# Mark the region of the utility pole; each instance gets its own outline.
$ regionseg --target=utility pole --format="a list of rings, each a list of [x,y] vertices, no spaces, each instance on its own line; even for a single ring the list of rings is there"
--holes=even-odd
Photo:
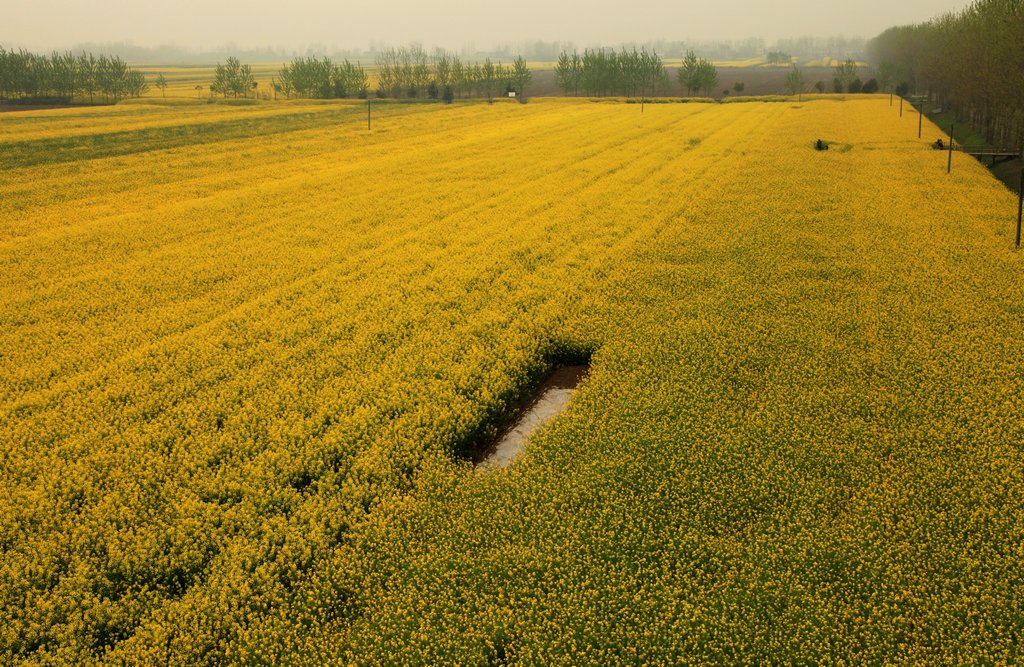
[[[1021,160],[1022,160],[1019,189],[1017,225],[1016,230],[1016,247],[1019,251],[1021,242],[1022,216],[1024,213],[1024,149],[1021,150]]]
[[[948,155],[947,170],[947,174],[951,173],[951,165],[953,146],[953,135],[954,131],[955,123],[951,123],[950,133],[949,138]]]
[[[919,104],[919,109],[918,107],[919,117],[919,121],[918,136],[919,140],[922,136],[923,122],[923,104]]]
[[[901,95],[900,100],[900,118],[904,117],[903,116],[903,99]]]

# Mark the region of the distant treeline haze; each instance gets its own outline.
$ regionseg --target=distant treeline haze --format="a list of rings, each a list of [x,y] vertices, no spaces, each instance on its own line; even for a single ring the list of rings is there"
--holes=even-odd
[[[76,53],[81,51],[116,54],[130,62],[142,63],[204,66],[233,56],[250,63],[281,63],[293,57],[320,58],[328,55],[337,61],[347,58],[353,62],[371,63],[379,55],[393,46],[381,40],[371,40],[367,46],[361,48],[332,46],[324,43],[311,43],[301,52],[278,47],[244,48],[232,43],[211,51],[200,52],[167,45],[148,47],[123,42],[82,43],[71,49]],[[780,39],[772,44],[756,37],[732,40],[650,40],[603,44],[608,47],[655,51],[665,58],[678,59],[693,51],[715,61],[740,61],[759,57],[770,52],[781,52],[801,59],[863,59],[865,42],[863,38],[835,36],[805,36],[797,38]],[[481,61],[486,57],[510,63],[518,53],[530,62],[554,62],[562,51],[572,53],[585,47],[565,40],[523,40],[483,46],[467,45],[457,52],[464,62]],[[600,45],[588,44],[589,48]]]

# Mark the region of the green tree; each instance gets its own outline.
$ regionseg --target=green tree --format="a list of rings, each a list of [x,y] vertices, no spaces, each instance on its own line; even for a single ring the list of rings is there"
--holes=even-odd
[[[573,87],[573,68],[571,56],[563,50],[560,54],[554,68],[557,85],[562,89],[564,95],[568,96]]]
[[[144,76],[141,72],[133,70],[127,74],[125,85],[125,92],[132,97],[138,98],[147,92],[149,88]]]
[[[466,70],[464,65],[461,60],[457,55],[453,54],[451,58],[451,79],[450,86],[452,89],[453,98],[459,95],[465,85]]]
[[[526,96],[526,88],[532,78],[532,73],[528,67],[525,59],[521,56],[517,56],[513,64],[510,78],[512,84],[521,100],[525,100]]]
[[[234,91],[236,96],[240,94],[247,97],[249,91],[255,91],[257,87],[257,83],[249,65],[243,65],[240,69],[239,77],[235,84]]]
[[[836,92],[849,92],[849,88],[852,83],[857,77],[858,68],[856,62],[851,59],[847,59],[846,61],[835,67],[834,73],[835,79],[840,82],[842,89]]]
[[[702,58],[699,65],[699,76],[698,81],[701,87],[705,92],[705,97],[710,97],[712,89],[717,88],[719,81],[719,77],[717,69],[711,61]]]
[[[452,58],[445,50],[438,50],[435,55],[434,62],[434,73],[433,80],[440,91],[452,84]]]
[[[163,97],[166,98],[166,88],[168,87],[168,83],[166,78],[162,72],[157,77],[155,81],[155,85],[161,92]]]
[[[665,90],[668,86],[668,77],[661,57],[655,52],[648,53],[644,51],[640,55],[638,64],[639,70],[639,80],[641,88],[641,94],[655,95],[659,90]]]
[[[579,54],[574,52],[572,56],[571,63],[572,80],[574,97],[579,95],[579,89],[583,79],[583,61]]]
[[[498,70],[490,58],[486,58],[480,72],[481,77],[480,82],[483,91],[488,102],[492,102],[493,98],[494,90],[498,80]]]
[[[399,68],[398,55],[395,49],[389,48],[379,52],[376,59],[378,87],[378,96],[387,96],[398,97],[401,86],[399,79]]]
[[[417,89],[417,91],[425,91],[433,77],[433,70],[430,57],[419,45],[408,48],[410,66],[411,68],[409,74],[410,80],[409,85]]]
[[[94,56],[83,52],[78,58],[79,92],[83,95],[87,93],[91,104],[94,100],[94,96],[97,89],[97,62]]]
[[[717,87],[719,80],[717,69],[711,61],[697,57],[693,51],[688,51],[677,74],[680,86],[686,89],[688,95],[692,95],[694,91],[704,91],[705,96],[710,96],[711,90]]]
[[[255,81],[249,65],[242,65],[236,57],[229,57],[224,65],[218,63],[215,69],[215,78],[213,83],[210,87],[212,92],[226,96],[230,94],[234,97],[245,95],[254,88]]]
[[[700,61],[693,51],[688,51],[682,62],[679,70],[677,76],[680,86],[686,89],[688,96],[701,87],[700,70]]]
[[[898,80],[900,75],[899,68],[896,64],[887,61],[880,64],[877,68],[877,78],[880,89],[885,92],[892,92],[893,88]]]
[[[801,96],[804,89],[805,83],[804,77],[799,68],[794,65],[788,74],[785,80],[785,87],[788,95],[796,95]]]

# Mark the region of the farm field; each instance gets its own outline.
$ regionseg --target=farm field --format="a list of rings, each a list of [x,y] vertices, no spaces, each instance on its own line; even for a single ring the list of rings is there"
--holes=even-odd
[[[5,113],[0,119],[0,660],[5,664],[837,664],[1017,663],[1024,633],[1024,422],[1020,417],[1024,292],[1012,231],[1017,199],[972,159],[929,149],[940,130],[890,108],[887,95],[803,101],[646,105],[539,98],[528,103],[375,104],[372,131],[359,102],[148,105]],[[493,432],[503,412],[552,364],[586,359],[593,365],[568,407],[508,469],[480,472],[467,460],[470,446]]]

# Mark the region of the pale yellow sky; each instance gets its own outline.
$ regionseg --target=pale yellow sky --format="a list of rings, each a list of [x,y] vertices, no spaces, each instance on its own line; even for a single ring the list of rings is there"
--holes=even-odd
[[[533,40],[570,41],[580,45],[661,39],[684,40],[739,39],[754,36],[769,40],[806,35],[873,36],[890,25],[921,21],[968,4],[963,0],[869,0],[838,2],[819,0],[778,0],[770,3],[747,0],[718,0],[714,2],[663,0],[632,2],[620,0],[528,0],[493,2],[461,0],[385,0],[380,2],[327,0],[0,0],[0,45],[18,44],[36,48],[61,48],[84,42],[128,41],[147,46],[172,43],[187,48],[213,48],[232,42],[242,47],[275,46],[298,50],[314,42],[341,48],[364,48],[371,40],[396,44],[414,41],[453,48],[476,44],[482,47]]]

